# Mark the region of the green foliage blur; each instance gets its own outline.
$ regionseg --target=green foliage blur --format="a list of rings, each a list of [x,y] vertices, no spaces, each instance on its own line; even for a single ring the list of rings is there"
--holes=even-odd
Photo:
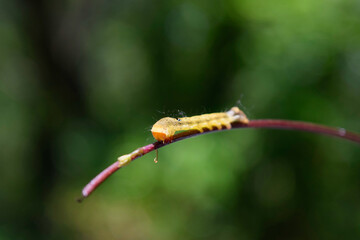
[[[360,239],[360,147],[351,142],[314,134],[275,130],[245,129],[209,134],[179,142],[159,150],[159,163],[153,163],[154,153],[144,156],[116,173],[80,205],[75,201],[84,186],[96,175],[120,156],[154,141],[149,130],[153,123],[164,116],[181,116],[181,111],[190,116],[204,113],[224,111],[237,104],[251,119],[272,118],[310,121],[360,132],[360,4],[358,0],[308,0],[150,1],[43,1],[0,0],[0,239],[295,239]]]

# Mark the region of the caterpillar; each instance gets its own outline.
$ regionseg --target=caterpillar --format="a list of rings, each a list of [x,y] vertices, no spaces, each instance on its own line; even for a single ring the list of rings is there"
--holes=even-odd
[[[237,122],[247,124],[249,121],[245,114],[237,107],[232,107],[229,111],[225,112],[206,114],[191,117],[177,118],[166,117],[161,119],[154,124],[151,130],[153,136],[156,140],[161,141],[166,141],[171,139],[177,131],[196,130],[203,132],[205,128],[211,130],[215,128],[220,129],[224,126],[228,129],[231,129],[231,123]]]

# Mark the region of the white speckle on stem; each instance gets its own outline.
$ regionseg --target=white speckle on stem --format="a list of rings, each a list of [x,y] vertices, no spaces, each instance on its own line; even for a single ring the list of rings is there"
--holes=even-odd
[[[341,136],[345,136],[346,134],[346,129],[342,128],[340,128],[339,127],[338,132]]]

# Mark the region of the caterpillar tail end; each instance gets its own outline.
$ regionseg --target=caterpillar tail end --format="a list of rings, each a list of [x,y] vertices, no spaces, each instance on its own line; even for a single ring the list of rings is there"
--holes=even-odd
[[[244,112],[237,107],[233,107],[226,113],[231,117],[233,117],[236,121],[244,124],[248,124],[249,123],[249,119],[247,117]]]

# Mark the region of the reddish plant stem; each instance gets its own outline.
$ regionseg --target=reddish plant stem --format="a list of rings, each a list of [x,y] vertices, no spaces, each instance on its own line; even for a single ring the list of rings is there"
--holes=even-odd
[[[315,133],[328,135],[341,138],[352,141],[356,143],[360,144],[360,135],[355,133],[349,132],[342,128],[335,128],[329,127],[322,125],[305,122],[297,121],[284,120],[268,119],[263,119],[261,120],[252,120],[247,124],[236,123],[232,124],[232,129],[239,128],[269,128],[288,129],[311,132]],[[128,155],[122,155],[128,157],[129,161],[122,163],[117,161],[104,170],[99,174],[89,183],[83,188],[82,193],[82,197],[78,201],[80,202],[87,197],[103,182],[116,171],[130,162],[141,156],[146,154],[152,151],[167,145],[187,138],[196,136],[201,134],[219,131],[228,130],[226,129],[213,129],[215,130],[210,130],[200,133],[197,131],[190,131],[182,132],[178,134],[174,135],[172,141],[166,142],[156,142],[142,147],[137,149]]]
[[[254,120],[250,121],[246,127],[253,128],[268,128],[289,129],[303,131],[311,132],[315,133],[328,135],[349,140],[360,144],[360,135],[355,133],[350,132],[342,128],[335,128],[322,125],[305,122],[299,121],[282,120],[270,119],[264,119],[262,120]]]

